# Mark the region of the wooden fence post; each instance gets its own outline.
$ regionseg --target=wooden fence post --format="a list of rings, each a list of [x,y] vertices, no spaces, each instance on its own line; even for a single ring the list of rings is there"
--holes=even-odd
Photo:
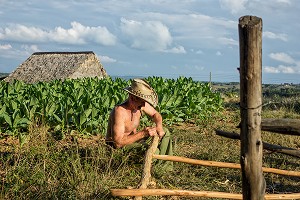
[[[243,199],[252,200],[263,200],[264,198],[266,185],[262,169],[262,157],[263,143],[261,139],[261,123],[262,95],[262,19],[255,16],[244,16],[239,18],[239,34],[240,56],[240,103],[241,125],[241,145],[240,160],[242,171],[242,183]]]

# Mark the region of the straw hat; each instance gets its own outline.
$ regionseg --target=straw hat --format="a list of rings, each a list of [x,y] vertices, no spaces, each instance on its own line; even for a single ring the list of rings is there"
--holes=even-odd
[[[145,80],[141,79],[133,79],[132,83],[130,87],[124,88],[124,90],[131,94],[140,98],[146,101],[154,107],[156,107],[158,103],[158,97],[155,91],[154,90]]]

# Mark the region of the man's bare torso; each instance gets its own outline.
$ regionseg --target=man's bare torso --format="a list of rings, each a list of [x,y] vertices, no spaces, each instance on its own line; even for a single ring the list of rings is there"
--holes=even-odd
[[[111,111],[108,122],[108,126],[107,130],[106,139],[108,141],[112,141],[113,135],[113,126],[115,123],[115,117],[114,117],[117,111],[118,112],[123,116],[122,118],[122,122],[120,123],[124,124],[124,134],[126,135],[135,134],[137,130],[138,126],[140,122],[141,114],[141,110],[138,110],[132,111],[128,109],[126,109],[126,106],[124,104],[118,105]]]

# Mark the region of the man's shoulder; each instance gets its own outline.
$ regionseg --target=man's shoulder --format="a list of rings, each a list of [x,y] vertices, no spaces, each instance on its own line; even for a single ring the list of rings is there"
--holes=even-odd
[[[113,111],[112,111],[114,115],[123,115],[127,113],[127,109],[123,106],[122,105],[118,105],[114,107]]]
[[[125,108],[122,106],[115,106],[112,112],[110,117],[114,120],[116,120],[120,122],[121,121],[126,121],[128,118],[128,113],[126,109],[127,108]]]

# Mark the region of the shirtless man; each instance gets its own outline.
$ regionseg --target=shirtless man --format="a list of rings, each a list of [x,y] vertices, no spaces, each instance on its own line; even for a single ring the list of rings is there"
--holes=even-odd
[[[155,110],[158,102],[158,98],[156,93],[146,81],[142,79],[133,79],[131,87],[123,89],[129,93],[129,96],[127,100],[121,104],[115,106],[110,114],[109,119],[106,137],[106,143],[114,148],[120,148],[138,141],[146,137],[153,136],[158,134],[161,139],[165,134],[162,124],[162,117],[160,113]],[[156,126],[151,127],[147,127],[140,131],[137,131],[142,113],[146,114],[152,118]]]

